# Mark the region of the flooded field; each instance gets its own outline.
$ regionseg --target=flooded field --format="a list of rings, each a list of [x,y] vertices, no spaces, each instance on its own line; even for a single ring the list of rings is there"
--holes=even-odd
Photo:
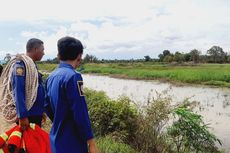
[[[154,81],[129,80],[123,79],[117,79],[104,76],[83,75],[85,87],[100,91],[101,90],[106,92],[109,97],[115,99],[121,95],[125,95],[129,97],[134,101],[139,104],[143,105],[147,102],[149,98],[156,97],[156,92],[160,93],[168,89],[168,93],[172,98],[174,103],[183,101],[186,98],[190,98],[190,101],[195,101],[200,102],[199,107],[195,110],[204,117],[205,123],[209,123],[211,128],[210,130],[220,139],[222,140],[223,144],[223,148],[230,151],[230,126],[229,122],[230,118],[230,89],[212,88],[206,87],[184,86],[177,87],[167,83],[162,83]]]

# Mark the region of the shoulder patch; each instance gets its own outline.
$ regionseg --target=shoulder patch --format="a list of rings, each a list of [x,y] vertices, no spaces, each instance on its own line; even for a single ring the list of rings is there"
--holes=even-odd
[[[83,81],[77,81],[78,90],[81,97],[82,96],[86,96],[84,95],[83,86]]]
[[[17,67],[16,70],[16,75],[23,76],[24,76],[25,71],[23,67]]]

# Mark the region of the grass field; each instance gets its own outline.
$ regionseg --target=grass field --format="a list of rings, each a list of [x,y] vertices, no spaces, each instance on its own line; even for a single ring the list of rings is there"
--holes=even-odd
[[[230,87],[230,64],[204,64],[189,66],[178,66],[159,64],[150,63],[144,62],[146,63],[115,63],[111,64],[107,63],[103,64],[94,64],[96,63],[88,64],[84,64],[82,73],[92,73],[105,75],[109,75],[113,77],[126,78],[132,79],[155,80],[159,80],[172,82],[177,83],[182,83],[199,84],[216,86],[223,87]],[[52,71],[57,65],[49,64],[39,64],[40,69],[48,71]]]

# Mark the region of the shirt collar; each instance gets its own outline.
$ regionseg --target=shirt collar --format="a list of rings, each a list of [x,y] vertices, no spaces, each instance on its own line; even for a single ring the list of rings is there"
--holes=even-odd
[[[59,68],[64,67],[65,67],[69,68],[74,69],[72,65],[69,64],[62,61],[61,61],[59,65]]]

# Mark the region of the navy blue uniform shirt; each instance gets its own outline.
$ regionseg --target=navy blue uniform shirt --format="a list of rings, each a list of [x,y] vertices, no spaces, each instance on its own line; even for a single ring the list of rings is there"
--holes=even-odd
[[[74,70],[72,66],[66,63],[61,63],[57,69],[49,76],[46,83],[47,95],[47,101],[46,105],[47,111],[47,115],[52,119],[53,123],[50,134],[51,145],[52,153],[87,153],[88,151],[87,140],[92,139],[93,137],[87,106],[82,88],[83,83],[82,79],[81,74]]]
[[[38,79],[39,79],[38,83],[39,83],[37,91],[37,97],[35,102],[30,110],[27,110],[26,107],[25,101],[26,97],[25,96],[25,88],[26,74],[26,70],[25,65],[23,61],[16,61],[16,63],[13,68],[12,80],[12,85],[13,93],[16,105],[16,109],[18,118],[23,118],[33,116],[41,116],[44,111],[44,110],[45,90],[42,83],[42,77],[40,73],[38,75]]]

